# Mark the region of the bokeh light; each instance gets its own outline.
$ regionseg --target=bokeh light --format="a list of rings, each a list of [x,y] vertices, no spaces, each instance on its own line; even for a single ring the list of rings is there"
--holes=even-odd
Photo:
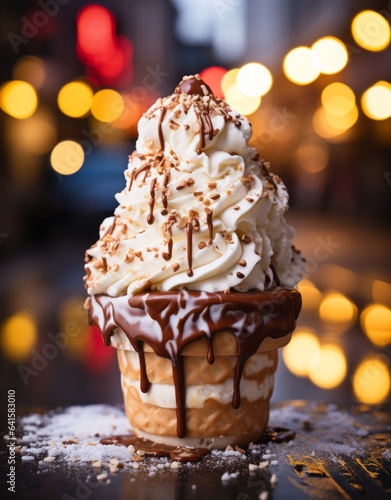
[[[61,175],[71,175],[78,171],[82,166],[84,162],[84,152],[81,145],[71,140],[66,140],[57,144],[52,151],[50,159],[52,168]]]
[[[300,85],[306,85],[311,83],[319,76],[320,72],[318,68],[313,63],[313,58],[311,49],[309,47],[302,46],[292,49],[285,57],[283,63],[283,71],[287,78],[294,83]]]
[[[362,109],[367,116],[375,120],[383,120],[389,118],[391,115],[391,83],[384,81],[379,81],[364,92],[361,101]]]
[[[221,87],[223,77],[227,74],[227,69],[219,66],[213,66],[205,69],[200,73],[200,77],[209,85],[213,92],[215,96],[220,98],[224,98],[224,94],[222,90],[222,85]]]
[[[387,397],[390,391],[391,383],[390,376],[387,364],[379,357],[369,357],[361,362],[356,369],[353,376],[353,388],[355,396],[361,403],[368,404],[378,404],[384,401]]]
[[[251,97],[244,94],[240,91],[236,84],[233,84],[227,89],[225,94],[225,98],[229,105],[234,109],[240,113],[244,115],[249,115],[256,111],[260,105],[261,101],[261,97]]]
[[[25,311],[20,311],[9,317],[3,324],[1,328],[1,346],[7,358],[14,362],[19,362],[28,358],[37,341],[37,329],[36,318],[31,312]]]
[[[356,320],[358,311],[354,303],[344,295],[338,292],[329,292],[324,296],[319,309],[319,313],[322,320],[331,325],[348,327]]]
[[[364,48],[371,51],[380,51],[388,47],[390,40],[390,26],[386,19],[379,13],[371,10],[365,10],[355,16],[352,22],[351,29],[353,37],[357,44]]]
[[[2,110],[11,116],[18,119],[24,119],[33,115],[37,108],[38,104],[38,96],[33,86],[27,82],[19,80],[14,80],[4,84],[1,89],[0,96],[0,102]]]
[[[85,116],[90,110],[93,97],[93,90],[87,83],[80,81],[74,81],[65,85],[61,88],[57,99],[60,110],[66,115],[71,117],[78,118]]]
[[[41,58],[34,56],[26,56],[17,60],[14,67],[13,72],[13,78],[16,80],[21,80],[25,81],[29,83],[37,90],[41,88],[45,81],[47,70],[45,62]]]
[[[381,346],[391,343],[391,309],[381,304],[371,304],[362,311],[360,318],[361,325],[363,330],[369,339],[375,344]]]
[[[112,122],[120,117],[124,110],[124,101],[122,96],[117,92],[113,90],[109,89],[103,89],[95,94],[92,101],[91,110],[93,116],[97,119],[103,122]]]
[[[350,128],[357,122],[359,114],[357,106],[353,104],[353,107],[346,113],[342,115],[337,115],[329,113],[325,109],[325,116],[326,120],[331,126],[333,128],[341,133],[344,132]]]
[[[273,81],[271,73],[263,64],[255,63],[249,63],[240,68],[236,78],[236,83],[239,90],[245,95],[251,97],[259,97],[265,95],[270,90]]]
[[[348,61],[348,52],[344,43],[337,38],[329,36],[320,39],[312,45],[311,49],[313,65],[323,74],[334,74],[342,70],[346,65]]]
[[[355,105],[356,99],[353,90],[346,84],[339,82],[334,82],[324,88],[321,95],[321,101],[327,113],[339,116],[344,115],[352,111]]]
[[[234,68],[230,70],[222,77],[221,84],[221,89],[225,95],[226,92],[231,85],[236,85],[236,79],[239,72],[239,68]]]
[[[345,377],[347,372],[347,365],[345,356],[343,351],[339,346],[332,344],[324,344],[313,356],[309,365],[308,375],[311,381],[319,387],[326,389],[331,389],[336,387],[341,384]]]
[[[83,307],[85,298],[77,296],[70,296],[63,301],[60,305],[58,314],[60,330],[64,336],[66,344],[66,353],[72,357],[80,360],[83,356],[87,346],[89,330],[87,312]]]
[[[329,146],[323,141],[316,138],[306,138],[298,146],[296,150],[296,158],[299,166],[309,173],[317,173],[325,169],[329,160]]]
[[[316,133],[320,136],[327,139],[336,138],[340,136],[350,129],[354,125],[358,118],[358,110],[355,104],[351,111],[347,114],[339,116],[328,113],[324,107],[320,106],[314,113],[312,121],[313,127]]]
[[[113,44],[115,28],[115,22],[113,14],[103,6],[94,4],[90,4],[80,10],[77,19],[77,38],[79,54],[84,58],[93,58],[111,49]]]
[[[310,280],[304,279],[298,284],[298,289],[302,296],[302,304],[303,311],[310,310],[314,310],[318,311],[318,309],[322,299],[322,294],[320,291]]]
[[[9,124],[8,131],[13,140],[25,151],[34,155],[43,155],[49,152],[54,146],[57,140],[57,129],[54,116],[50,108],[41,107],[30,117],[23,120],[17,120]]]
[[[283,359],[288,369],[294,374],[301,377],[308,376],[309,368],[313,358],[320,351],[320,344],[314,332],[309,329],[298,329],[293,335],[291,341],[282,351]]]

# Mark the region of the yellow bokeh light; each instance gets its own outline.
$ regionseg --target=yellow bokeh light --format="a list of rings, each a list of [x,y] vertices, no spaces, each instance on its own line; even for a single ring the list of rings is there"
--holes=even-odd
[[[348,113],[341,115],[337,115],[329,113],[325,109],[325,117],[327,122],[336,130],[342,132],[346,131],[350,128],[355,124],[357,120],[359,115],[357,106],[355,104]]]
[[[252,97],[257,97],[265,95],[270,90],[273,81],[271,73],[264,65],[257,63],[249,63],[241,67],[237,75],[236,80],[237,87],[244,95]]]
[[[296,150],[296,157],[299,164],[303,169],[310,173],[317,173],[323,170],[327,166],[329,158],[329,149],[326,143],[319,139],[313,138],[309,138],[302,141],[298,146]]]
[[[54,118],[51,109],[40,107],[34,115],[24,120],[16,120],[12,123],[9,124],[9,132],[11,136],[15,138],[15,142],[18,143],[23,150],[34,155],[43,155],[49,152],[53,147],[57,140],[57,130]]]
[[[232,85],[236,84],[236,79],[239,72],[239,68],[235,68],[228,71],[226,72],[221,81],[221,89],[225,95],[228,88]]]
[[[391,343],[391,309],[381,304],[371,304],[362,311],[360,318],[361,325],[368,338],[375,344],[381,346]]]
[[[238,88],[236,84],[232,84],[227,90],[225,94],[225,98],[229,105],[234,109],[240,113],[244,115],[249,115],[257,110],[261,102],[261,97],[252,97],[244,95]]]
[[[52,151],[50,160],[52,168],[57,172],[63,175],[70,175],[78,171],[84,163],[84,152],[82,146],[73,141],[67,140],[57,144]]]
[[[13,78],[16,80],[21,80],[25,81],[29,83],[37,90],[41,88],[45,80],[47,71],[46,66],[43,60],[37,57],[33,56],[26,56],[19,59],[15,64],[13,71]]]
[[[310,280],[304,279],[298,284],[298,289],[302,296],[302,306],[303,310],[318,310],[320,303],[322,299],[322,294],[314,284]]]
[[[372,51],[381,51],[389,46],[391,33],[390,32],[390,26],[386,19],[379,13],[371,10],[365,10],[356,15],[352,22],[351,28],[353,37],[357,44],[366,49]]]
[[[389,118],[391,115],[391,84],[384,81],[379,81],[363,93],[361,103],[364,113],[370,118],[377,120],[383,120]]]
[[[59,320],[60,330],[66,338],[66,353],[73,357],[80,358],[84,354],[88,339],[88,317],[87,310],[83,307],[85,298],[81,297],[75,296],[70,296],[61,303],[59,309]]]
[[[309,329],[303,329],[295,331],[289,344],[283,349],[282,353],[284,361],[288,369],[295,375],[303,377],[308,376],[309,368],[311,362],[314,356],[319,352],[320,346],[319,342],[313,331]]]
[[[318,68],[314,66],[312,52],[309,47],[301,46],[291,50],[285,57],[283,63],[283,71],[287,78],[294,83],[300,85],[306,85],[311,83],[319,76],[320,72]]]
[[[320,136],[328,139],[333,138],[345,132],[345,131],[336,128],[332,126],[326,118],[326,111],[324,107],[320,106],[314,113],[312,122],[315,132]]]
[[[314,354],[309,365],[308,375],[311,381],[319,387],[326,389],[336,388],[345,378],[347,371],[347,365],[345,356],[341,348],[336,345],[330,344],[324,344],[317,353]]]
[[[91,110],[92,113],[95,118],[103,122],[112,122],[119,118],[123,112],[125,107],[123,98],[119,93],[113,90],[109,89],[103,89],[95,94],[92,101]]]
[[[64,114],[71,117],[78,118],[85,116],[90,110],[93,97],[93,92],[91,88],[87,83],[79,81],[74,81],[63,86],[59,92],[57,101],[60,109]]]
[[[352,111],[354,107],[356,100],[355,95],[351,88],[345,84],[338,82],[334,82],[325,87],[321,95],[321,101],[327,113],[332,114],[337,116],[344,115]]]
[[[29,357],[31,351],[35,345],[37,340],[37,328],[35,316],[29,312],[25,311],[20,311],[7,319],[3,324],[1,330],[1,342],[2,348],[6,356],[11,360],[16,362],[21,361]]]
[[[4,112],[17,119],[24,119],[33,115],[37,108],[38,104],[38,96],[33,86],[27,82],[19,80],[14,80],[4,84],[1,89],[1,107]]]
[[[355,371],[353,378],[353,389],[356,397],[361,403],[368,404],[378,404],[384,401],[387,397],[389,393],[391,385],[390,375],[387,364],[380,358],[370,357],[361,362]]]
[[[319,313],[322,320],[333,325],[348,326],[354,322],[357,316],[357,308],[353,302],[349,300],[346,296],[338,292],[328,292],[322,301],[319,309]]]
[[[346,65],[348,61],[348,52],[344,43],[337,38],[329,36],[320,39],[312,45],[311,49],[312,55],[312,61],[315,67],[323,74],[334,74],[342,70]]]

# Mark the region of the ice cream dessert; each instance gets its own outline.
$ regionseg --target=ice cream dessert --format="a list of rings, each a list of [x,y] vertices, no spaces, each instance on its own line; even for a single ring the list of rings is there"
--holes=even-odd
[[[100,239],[86,252],[85,281],[90,299],[87,304],[91,321],[100,327],[105,343],[117,347],[126,412],[136,434],[161,443],[177,445],[224,447],[230,444],[244,445],[260,437],[267,423],[277,361],[277,349],[288,343],[301,307],[301,296],[295,288],[304,274],[304,261],[291,242],[295,232],[285,221],[284,214],[288,207],[288,194],[285,186],[249,144],[252,131],[247,119],[213,94],[208,86],[196,75],[183,78],[172,95],[157,101],[139,121],[136,147],[125,172],[126,186],[116,197],[119,204],[113,216],[104,220],[100,228]]]

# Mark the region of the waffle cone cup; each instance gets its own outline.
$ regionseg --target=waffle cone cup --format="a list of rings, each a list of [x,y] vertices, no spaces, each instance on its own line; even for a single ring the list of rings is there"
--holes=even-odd
[[[251,442],[259,439],[266,427],[269,415],[269,404],[274,385],[274,377],[278,361],[278,348],[287,344],[290,339],[290,334],[278,339],[266,338],[262,343],[257,352],[247,360],[240,383],[241,402],[239,407],[235,409],[232,404],[235,371],[237,362],[237,341],[231,332],[218,332],[213,339],[214,362],[210,364],[207,360],[208,347],[206,339],[201,339],[187,346],[182,352],[186,391],[186,437],[177,438],[177,419],[175,393],[171,360],[156,355],[150,347],[146,345],[144,354],[148,378],[151,384],[149,391],[144,394],[140,389],[140,370],[138,354],[127,346],[125,335],[117,331],[112,343],[118,348],[118,358],[126,413],[136,435],[167,445],[180,446],[199,446],[222,449],[229,445],[247,446]]]
[[[117,348],[123,394],[126,413],[136,435],[164,445],[221,448],[225,448],[229,445],[247,446],[250,442],[258,440],[266,428],[278,359],[278,350],[289,342],[301,305],[301,296],[295,289],[277,288],[263,292],[235,293],[230,294],[189,291],[147,293],[130,297],[92,296],[91,301],[90,318],[101,330],[105,343]]]

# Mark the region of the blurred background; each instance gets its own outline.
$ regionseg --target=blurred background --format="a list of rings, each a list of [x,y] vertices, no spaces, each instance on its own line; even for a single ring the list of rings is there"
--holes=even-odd
[[[124,187],[123,172],[134,146],[138,118],[157,98],[171,93],[183,75],[199,72],[215,92],[248,117],[254,128],[252,143],[287,185],[291,196],[288,221],[297,228],[296,245],[307,259],[307,278],[300,286],[305,305],[292,341],[283,351],[273,399],[319,399],[336,402],[373,404],[390,401],[391,333],[391,235],[391,58],[390,35],[391,1],[307,0],[126,0],[89,2],[80,0],[2,0],[0,4],[0,147],[1,151],[0,214],[0,372],[1,404],[5,404],[7,389],[16,389],[17,406],[50,406],[99,402],[120,403],[122,399],[114,350],[103,346],[99,333],[88,326],[83,304],[86,296],[82,281],[85,249],[96,241],[100,222],[116,208],[114,194]]]

